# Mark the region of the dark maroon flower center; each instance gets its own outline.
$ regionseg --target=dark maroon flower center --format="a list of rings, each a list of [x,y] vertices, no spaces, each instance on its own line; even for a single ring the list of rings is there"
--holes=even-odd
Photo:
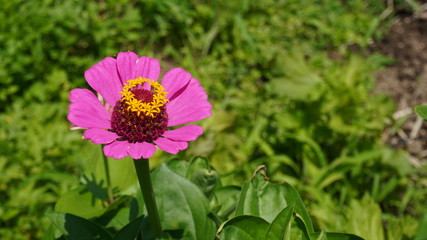
[[[160,112],[155,114],[154,116],[149,116],[142,114],[138,116],[137,112],[129,111],[129,107],[123,100],[119,100],[116,104],[112,112],[111,125],[113,131],[121,137],[119,140],[126,141],[133,143],[140,142],[152,142],[162,135],[167,130],[168,117],[165,106],[160,107]],[[142,102],[151,102],[153,99],[153,94],[151,91],[144,89],[134,89],[130,91],[134,94],[136,99]]]
[[[153,99],[153,93],[151,91],[144,89],[134,89],[130,91],[134,94],[134,95],[136,99],[142,101],[140,102],[145,102],[147,103],[152,101]]]

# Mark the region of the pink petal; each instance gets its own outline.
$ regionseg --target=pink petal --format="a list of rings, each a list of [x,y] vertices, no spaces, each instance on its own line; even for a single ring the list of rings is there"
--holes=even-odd
[[[132,74],[133,79],[140,77],[149,79],[157,81],[158,78],[160,73],[160,65],[157,59],[153,59],[148,57],[140,57],[136,62],[133,75]]]
[[[193,141],[193,140],[197,139],[197,137],[203,133],[203,128],[199,126],[195,125],[187,125],[180,128],[173,130],[166,131],[163,135],[163,137],[176,141]]]
[[[154,139],[154,143],[161,149],[169,153],[173,154],[177,154],[180,150],[184,150],[188,147],[188,143],[186,142],[176,142],[166,138],[159,138],[155,140]]]
[[[84,133],[84,138],[91,141],[96,144],[106,144],[110,143],[115,140],[121,137],[116,134],[116,133],[108,131],[102,129],[90,128],[92,129],[87,129]]]
[[[86,128],[92,128],[111,129],[111,115],[105,108],[92,92],[86,89],[73,89],[70,93],[70,99],[71,103],[68,108],[69,112],[67,116],[68,120],[73,124],[79,127]]]
[[[191,74],[180,68],[174,68],[167,72],[163,78],[161,83],[164,88],[165,86],[165,91],[168,92],[167,97],[165,97],[171,101],[182,93],[186,88],[188,84],[191,79]]]
[[[104,154],[108,157],[112,157],[116,159],[120,159],[125,157],[128,156],[128,150],[130,147],[131,142],[130,144],[128,141],[115,141],[111,143],[104,146],[103,151],[104,149]]]
[[[140,143],[138,142],[136,143],[130,144],[130,147],[128,151],[129,154],[132,158],[137,159],[143,158],[148,159],[155,153],[156,149],[156,148],[153,144],[145,142]]]
[[[122,83],[119,77],[115,58],[108,57],[93,66],[85,72],[85,76],[86,80],[91,87],[96,91],[101,94],[104,99],[112,106],[115,106],[116,103],[121,97],[120,91],[122,91]]]
[[[187,87],[181,94],[166,104],[166,110],[168,114],[168,127],[180,125],[200,120],[207,117],[211,115],[212,106],[207,100],[207,95],[204,90],[200,85],[197,79],[192,78]]]
[[[136,64],[137,61],[139,57],[134,53],[132,52],[120,52],[117,57],[117,66],[121,81],[123,83],[127,82],[129,80],[137,78],[134,75]]]

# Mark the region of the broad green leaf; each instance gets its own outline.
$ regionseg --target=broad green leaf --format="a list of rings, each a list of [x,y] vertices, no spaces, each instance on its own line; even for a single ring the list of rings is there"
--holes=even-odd
[[[427,239],[427,214],[424,214],[424,215],[421,222],[420,223],[418,230],[416,234],[415,240],[423,240]]]
[[[220,229],[219,236],[221,240],[257,240],[264,239],[270,224],[263,219],[259,217],[253,216],[238,216],[226,222]]]
[[[129,223],[125,226],[118,232],[116,234],[114,237],[114,240],[135,239],[141,231],[143,223],[144,217],[145,216],[141,216],[137,218]]]
[[[281,210],[290,205],[294,204],[294,210],[304,223],[306,226],[308,233],[315,232],[312,223],[303,203],[301,198],[296,190],[290,185],[286,183],[280,184],[271,184],[266,179],[265,173],[263,173],[263,169],[257,170],[256,174],[250,182],[246,182],[243,186],[236,211],[236,216],[243,215],[252,215],[261,217],[269,222],[273,221],[275,217],[279,214]]]
[[[186,177],[199,187],[199,188],[205,195],[209,199],[211,199],[214,193],[215,188],[218,182],[219,177],[217,172],[209,165],[207,158],[197,157],[193,159],[188,168],[187,175]]]
[[[108,159],[109,171],[111,179],[112,188],[119,194],[134,194],[136,190],[137,184],[136,186],[137,179],[136,174],[134,168],[133,159],[127,157],[123,159],[117,160],[110,158]],[[103,158],[103,153],[101,147],[96,147],[93,157],[89,158],[87,161],[83,162],[84,174],[86,176],[93,176],[94,180],[104,184],[100,187],[106,188],[106,176],[104,163]]]
[[[265,239],[266,240],[283,240],[287,234],[289,234],[290,225],[294,207],[291,205],[282,210],[269,226]]]
[[[131,196],[122,196],[117,199],[116,198],[114,202],[104,209],[104,212],[100,216],[93,220],[97,223],[104,226],[113,227],[118,227],[120,228],[129,222],[128,218],[130,209],[127,206],[132,198]]]
[[[199,188],[205,195],[209,199],[211,199],[213,195],[216,186],[219,181],[219,177],[218,174],[209,163],[208,159],[203,157],[195,157],[190,163],[178,159],[174,159],[168,162],[167,165],[170,169],[182,176],[186,177],[188,179],[198,186]]]
[[[414,109],[415,113],[425,120],[427,120],[427,106],[421,105],[417,105],[419,106],[415,106]]]
[[[93,222],[75,215],[66,213],[62,213],[50,212],[52,213],[47,213],[47,215],[61,232],[65,237],[66,239],[71,240],[108,240],[112,238],[109,232],[100,226]]]
[[[380,206],[375,202],[372,199],[369,195],[365,195],[361,200],[351,200],[350,205],[346,210],[346,216],[349,222],[351,221],[352,223],[347,231],[358,235],[366,239],[372,239],[381,240],[385,239],[384,236],[384,229],[382,219],[382,212]]]
[[[281,209],[285,208],[288,204],[284,195],[284,188],[280,185],[275,185],[269,184],[262,174],[258,171],[251,181],[244,183],[239,200],[236,211],[236,216],[247,215],[255,216],[260,217],[264,219],[268,222],[272,222],[279,213]]]
[[[236,210],[236,206],[239,199],[240,189],[239,187],[231,186],[225,186],[227,187],[222,187],[215,190],[215,192],[214,196],[211,201],[210,205],[213,212],[214,212],[221,218],[226,219]]]
[[[211,170],[212,168],[209,163],[208,159],[204,157],[197,157],[193,158],[188,167],[187,174],[187,178],[191,180],[191,176],[195,174],[195,172],[199,170],[200,169],[207,169]]]
[[[133,199],[132,197],[130,204],[129,217],[129,221],[131,221],[135,220],[138,216],[141,208],[143,208],[143,206],[141,207],[138,205],[138,200],[134,197]]]
[[[52,223],[49,227],[49,228],[44,230],[44,234],[42,239],[40,240],[54,240],[58,239],[61,235],[61,233],[54,223],[52,221]]]
[[[187,175],[189,164],[189,162],[185,161],[175,158],[167,162],[167,166],[172,170],[180,175],[184,177],[188,176]]]
[[[166,165],[163,164],[152,172],[152,178],[155,195],[163,228],[168,230],[177,229],[184,229],[184,239],[192,239],[199,240],[208,239],[210,240],[214,238],[215,234],[215,226],[213,221],[208,217],[209,211],[209,206],[208,201],[199,188],[190,181],[169,169]]]
[[[327,237],[324,230],[322,230],[319,234],[317,238],[315,239],[318,240],[327,240]]]
[[[296,213],[296,217],[301,220],[304,224],[308,234],[314,232],[314,228],[310,217],[300,196],[296,190],[290,184],[284,183],[282,184],[284,188],[286,193],[285,194],[286,199],[288,202],[288,204],[294,204],[294,210]]]
[[[291,230],[291,238],[289,239],[296,240],[314,240],[310,238],[310,233],[311,233],[307,227],[304,220],[303,220],[299,214],[295,213],[295,216],[291,224],[292,226],[290,230]]]
[[[101,200],[97,198],[84,186],[79,186],[78,188],[69,191],[63,195],[61,197],[58,201],[55,206],[55,211],[73,214],[85,218],[90,218],[98,216],[103,213],[104,209],[103,205]]]
[[[130,209],[127,207],[122,207],[124,208],[120,208],[117,212],[108,213],[112,215],[112,217],[106,217],[109,221],[107,225],[105,226],[108,228],[120,229],[122,228],[129,223],[129,217]]]
[[[326,232],[325,234],[322,230],[322,232],[318,232],[310,234],[310,238],[318,240],[316,239],[338,240],[365,240],[362,238],[352,234],[340,233],[334,233]],[[324,234],[322,237],[322,233],[324,233]],[[318,238],[321,237],[323,238]]]

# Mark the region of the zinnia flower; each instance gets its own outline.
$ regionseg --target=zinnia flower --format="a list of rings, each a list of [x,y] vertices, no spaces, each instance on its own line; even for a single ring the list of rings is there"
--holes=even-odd
[[[161,84],[157,82],[160,72],[160,65],[157,60],[147,57],[138,57],[134,52],[120,52],[116,59],[108,57],[98,63],[85,72],[86,81],[107,102],[103,104],[89,89],[73,89],[70,93],[70,101],[68,119],[75,126],[86,129],[84,133],[84,138],[90,140],[96,144],[105,144],[103,149],[106,156],[118,159],[130,156],[135,159],[144,158],[149,158],[156,152],[156,146],[165,151],[174,154],[189,147],[187,141],[194,141],[204,130],[198,125],[186,125],[170,130],[169,127],[174,127],[203,119],[211,115],[212,106],[207,100],[207,95],[197,79],[193,78],[191,74],[180,68],[173,68],[164,75]]]

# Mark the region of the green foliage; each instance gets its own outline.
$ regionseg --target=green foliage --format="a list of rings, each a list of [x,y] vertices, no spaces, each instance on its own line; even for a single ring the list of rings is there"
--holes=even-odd
[[[183,177],[173,172],[167,167],[165,165],[161,165],[152,175],[154,189],[161,221],[164,228],[170,230],[175,230],[184,229],[183,238],[186,239],[213,239],[215,230],[214,222],[208,217],[209,211],[209,205],[208,201],[198,187]]]
[[[213,172],[217,172],[208,165],[201,164],[207,159],[201,158],[196,158],[189,163],[175,159],[154,169],[152,173],[152,180],[161,220],[162,226],[165,230],[161,239],[214,239],[216,231],[218,239],[310,239],[324,239],[330,236],[334,239],[361,239],[350,234],[318,233],[314,232],[313,226],[304,204],[296,190],[290,184],[272,184],[268,182],[264,167],[260,167],[254,174],[253,179],[245,184],[239,192],[239,200],[234,207],[236,209],[235,216],[228,220],[220,220],[217,216],[218,212],[210,208],[208,196],[202,194],[205,185],[198,185],[192,182],[192,172],[206,169],[207,165]],[[52,212],[47,214],[58,229],[57,233],[48,232],[44,239],[154,239],[148,223],[148,218],[143,215],[131,217],[133,211],[125,211],[123,223],[120,227],[111,224],[115,219],[122,218],[120,209],[127,209],[132,207],[132,196],[121,195],[124,193],[118,192],[115,201],[108,206],[103,206],[103,211],[85,218],[69,213]],[[72,199],[66,196],[61,197],[60,202],[67,202],[72,205],[78,202],[83,206],[93,203],[92,199],[81,194]],[[271,199],[284,203],[280,205],[274,205],[275,209],[271,209],[265,204],[260,204],[267,199]],[[143,203],[139,200],[137,204],[139,209],[143,207]],[[95,193],[89,192],[93,199],[97,197]],[[71,207],[63,211],[72,210],[76,207]],[[212,191],[213,195],[217,195],[216,191]],[[81,213],[78,215],[85,215],[88,213]],[[175,173],[170,167],[177,170]]]
[[[425,120],[427,120],[427,106],[423,106],[419,105],[421,106],[415,106],[414,109],[415,113],[419,116]]]
[[[55,213],[51,213],[48,215],[62,233],[66,236],[67,239],[83,239],[87,240],[100,239],[106,239],[104,240],[112,239],[111,235],[101,227],[92,222],[80,217],[70,214]],[[77,231],[74,229],[78,229]]]
[[[301,194],[315,229],[325,230],[308,236],[313,239],[346,239],[328,232],[341,231],[354,233],[369,239],[423,239],[425,222],[418,222],[425,214],[426,195],[424,168],[413,168],[405,152],[388,149],[380,142],[384,127],[395,107],[387,98],[370,93],[375,83],[371,73],[390,61],[381,56],[366,54],[366,47],[387,29],[379,16],[385,10],[384,1],[289,0],[185,1],[130,0],[110,1],[41,0],[37,1],[0,1],[0,212],[0,239],[41,239],[50,224],[51,215],[45,212],[60,211],[74,214],[56,215],[56,220],[88,218],[97,226],[104,226],[111,236],[132,236],[142,228],[149,228],[140,196],[136,194],[136,175],[127,173],[133,168],[131,160],[109,161],[116,204],[106,203],[106,180],[99,147],[81,139],[82,132],[68,130],[70,126],[66,119],[69,89],[88,87],[83,78],[84,71],[101,59],[121,51],[131,51],[161,59],[162,68],[183,67],[200,80],[214,106],[213,116],[202,123],[206,133],[179,157],[207,156],[214,168],[201,157],[190,162],[172,161],[167,165],[177,173],[173,177],[185,182],[186,190],[207,198],[200,203],[203,217],[207,213],[216,224],[229,220],[223,229],[250,230],[239,224],[249,221],[267,223],[262,236],[288,236],[293,233],[271,222],[289,223],[293,230],[299,220],[293,214],[288,221],[287,203],[282,196],[288,185],[262,185],[259,176],[243,186],[243,199],[240,187],[244,180],[251,178],[253,169],[263,164],[267,165],[269,174],[275,180],[292,184]],[[211,219],[205,225],[196,227],[197,231],[183,232],[175,229],[165,233],[165,239],[183,236],[200,236],[202,229],[212,229]],[[397,8],[419,9],[414,1],[401,0],[396,3]],[[183,226],[189,226],[198,215],[175,218]],[[156,164],[164,161],[166,154],[157,153],[150,161]],[[253,213],[254,218],[236,217],[236,205],[239,213]],[[264,205],[256,207],[250,204],[256,195]],[[61,233],[51,228],[46,233],[54,237],[59,237]],[[268,192],[267,196],[258,196],[253,189]],[[272,198],[277,200],[277,208],[269,204]],[[175,226],[173,219],[166,223]],[[299,212],[295,204],[292,212]]]

